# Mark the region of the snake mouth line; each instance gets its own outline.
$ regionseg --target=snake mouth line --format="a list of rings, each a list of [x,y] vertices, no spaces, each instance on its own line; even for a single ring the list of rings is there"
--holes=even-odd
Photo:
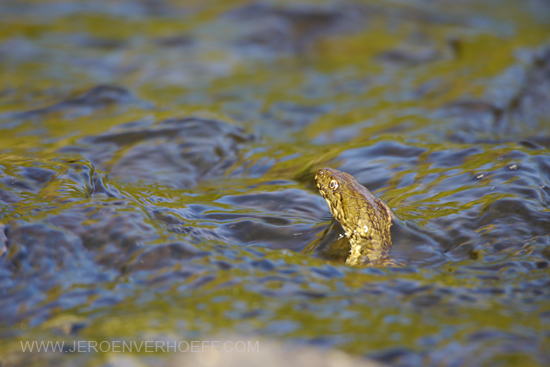
[[[316,185],[321,195],[325,198],[326,198],[326,190],[325,186],[320,183],[317,183]]]

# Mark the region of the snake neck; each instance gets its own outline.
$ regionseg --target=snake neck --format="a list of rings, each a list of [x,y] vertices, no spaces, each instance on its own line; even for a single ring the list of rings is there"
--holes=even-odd
[[[392,247],[389,224],[386,228],[383,228],[379,236],[367,238],[356,231],[349,237],[350,247],[350,252],[346,262],[347,265],[356,266],[360,265],[383,266],[388,262],[390,248]]]

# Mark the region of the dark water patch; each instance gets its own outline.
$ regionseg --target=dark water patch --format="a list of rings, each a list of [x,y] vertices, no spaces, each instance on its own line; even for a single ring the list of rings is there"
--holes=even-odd
[[[108,1],[100,1],[92,3],[68,2],[45,2],[37,4],[29,2],[9,2],[2,4],[0,8],[4,14],[13,16],[34,18],[40,16],[49,21],[62,17],[78,16],[83,14],[110,15],[121,18],[133,18],[147,16],[181,16],[186,14],[188,10],[184,7],[171,6],[164,1],[126,1],[113,3]]]
[[[0,200],[2,204],[14,204],[21,200],[22,199],[18,196],[13,194],[8,191],[1,188],[0,189]]]
[[[123,87],[115,85],[99,85],[85,92],[78,94],[75,96],[49,106],[19,113],[13,113],[2,117],[12,119],[21,120],[37,118],[52,114],[60,114],[65,118],[76,118],[82,116],[89,115],[99,110],[114,106],[121,106],[140,103],[140,100],[135,97],[130,91]]]
[[[34,166],[29,167],[14,165],[9,160],[2,163],[4,167],[0,181],[7,190],[5,195],[15,195],[14,191],[18,193],[37,193],[42,185],[55,175],[55,171]],[[37,161],[38,165],[41,163]]]
[[[195,42],[192,36],[186,35],[174,35],[172,36],[163,37],[152,40],[154,41],[152,42],[160,46],[169,48],[176,47],[187,47],[192,46]]]
[[[225,226],[225,233],[227,237],[236,239],[241,243],[247,245],[266,246],[272,248],[278,248],[291,249],[297,251],[301,251],[308,242],[314,239],[318,231],[310,230],[310,225],[304,224],[296,224],[284,226],[274,225],[257,221],[249,220],[244,219]]]
[[[418,366],[422,365],[423,360],[422,356],[410,349],[406,348],[400,348],[399,347],[379,352],[375,354],[370,354],[366,356],[373,359],[376,361],[394,366],[398,366],[402,367],[409,366]]]
[[[503,221],[507,221],[514,222],[522,219],[530,224],[529,231],[523,234],[540,235],[547,234],[550,228],[550,216],[543,212],[538,213],[530,208],[528,208],[526,203],[522,200],[510,200],[502,199],[491,204],[484,212],[478,223],[481,225],[485,225],[489,223],[499,223]],[[533,230],[538,227],[541,228],[537,231]]]
[[[205,285],[209,283],[214,281],[216,279],[216,275],[209,275],[207,274],[193,279],[189,284],[188,282],[188,287],[192,289],[195,288],[195,289],[199,289]]]
[[[254,48],[259,48],[261,52],[292,53],[302,54],[309,51],[315,42],[320,38],[339,33],[357,31],[362,28],[366,19],[366,9],[360,5],[352,4],[322,6],[298,5],[282,7],[276,7],[268,4],[256,3],[239,9],[233,10],[225,15],[229,19],[240,23],[245,31],[236,42],[237,47],[253,52]]]
[[[356,178],[359,182],[370,190],[373,191],[386,186],[391,174],[392,176],[397,172],[406,170],[409,167],[416,164],[419,156],[426,152],[426,150],[418,147],[410,146],[396,142],[382,141],[367,147],[347,150],[336,159],[343,162],[339,166],[340,170],[347,172]]]
[[[443,245],[446,250],[453,250],[452,254],[465,256],[482,261],[483,257],[492,254],[513,254],[520,251],[528,240],[537,235],[546,236],[549,223],[546,213],[538,212],[526,207],[524,201],[519,199],[509,200],[502,199],[495,202],[484,209],[473,210],[471,218],[460,218],[456,216],[451,216],[446,219],[442,218],[432,221],[432,225],[436,225],[440,228],[447,228],[448,240]],[[476,250],[464,246],[465,243],[477,243]],[[471,252],[480,250],[483,255]]]
[[[30,223],[11,221],[5,228],[8,253],[2,257],[2,278],[9,277],[18,281],[3,282],[2,293],[13,295],[10,302],[19,297],[19,304],[25,304],[30,311],[22,314],[6,305],[5,311],[19,316],[11,322],[16,322],[22,318],[28,318],[37,322],[54,310],[77,306],[88,303],[88,299],[94,295],[93,287],[102,288],[104,283],[111,280],[118,274],[133,274],[137,281],[144,275],[148,284],[169,284],[183,277],[187,278],[193,274],[193,269],[188,267],[189,273],[178,275],[178,271],[173,271],[163,274],[154,271],[178,266],[183,262],[204,257],[210,254],[184,242],[153,245],[160,239],[156,229],[149,224],[145,216],[138,211],[128,211],[129,204],[125,203],[125,211],[120,211],[112,206],[75,205],[61,214],[48,216],[46,220]],[[110,306],[125,299],[124,293],[114,296],[108,292],[98,291],[101,295],[90,307],[94,308]],[[52,289],[56,289],[62,283],[62,292],[54,302],[48,302],[42,307],[36,307]],[[70,291],[71,285],[88,286],[91,293],[80,294]],[[18,284],[26,283],[26,291],[21,293]],[[66,281],[69,275],[72,281]]]
[[[61,225],[70,230],[81,238],[84,245],[89,251],[97,252],[94,261],[103,266],[119,269],[126,264],[130,257],[143,246],[160,238],[156,230],[146,219],[145,215],[137,211],[120,211],[111,206],[106,206],[97,210],[90,208],[76,208],[56,217],[51,218],[50,222]],[[83,221],[88,225],[82,226]]]
[[[504,332],[500,330],[482,330],[469,335],[467,339],[470,341],[484,341],[484,340],[497,338],[502,339],[506,339],[514,341],[523,342],[531,342],[531,343],[535,342],[536,338],[532,336],[526,335],[519,335],[517,334]]]
[[[0,161],[4,167],[0,180],[0,188],[5,194],[0,196],[5,198],[5,203],[18,204],[14,206],[4,206],[0,208],[4,215],[15,212],[22,207],[34,206],[36,202],[45,199],[55,203],[77,201],[92,197],[122,198],[118,188],[108,181],[103,173],[97,171],[94,166],[84,159],[57,159],[48,161],[14,156],[1,156]],[[42,205],[38,205],[34,207],[37,209]]]
[[[83,296],[77,295],[70,291],[72,285],[101,283],[113,278],[114,274],[108,271],[99,271],[91,254],[86,251],[82,239],[74,234],[44,223],[28,223],[20,221],[11,221],[6,228],[6,232],[8,252],[1,265],[4,271],[8,271],[13,282],[3,282],[2,291],[6,296],[5,319],[1,322],[8,324],[17,322],[23,318],[34,317],[34,322],[38,322],[56,308],[71,308],[87,300],[89,294]],[[27,311],[22,313],[9,307],[11,300],[18,299],[19,307],[24,306]],[[50,301],[44,301],[50,292],[64,294]],[[25,290],[19,288],[24,284]]]
[[[0,259],[6,253],[7,249],[6,245],[7,245],[6,227],[4,224],[0,224]]]
[[[458,56],[459,41],[455,40],[448,41],[440,50],[435,42],[425,33],[418,32],[415,33],[399,47],[395,49],[382,52],[376,56],[376,60],[385,64],[392,66],[410,67],[418,65],[424,65],[445,58],[453,58]]]
[[[328,265],[326,265],[321,268],[312,268],[312,272],[313,271],[325,277],[330,278],[337,278],[342,277],[345,275],[338,268]]]
[[[251,262],[251,265],[255,267],[258,267],[265,271],[269,271],[274,269],[275,268],[275,264],[274,264],[270,261],[266,259],[262,260],[260,260]]]
[[[225,14],[225,18],[235,22],[240,22],[242,29],[237,35],[236,46],[248,55],[267,57],[274,53],[279,55],[292,54],[302,55],[314,53],[316,44],[326,38],[333,36],[353,34],[364,30],[379,18],[387,22],[386,27],[392,30],[402,24],[410,22],[416,24],[432,24],[467,25],[472,19],[455,15],[446,15],[433,11],[429,8],[393,7],[362,3],[353,3],[338,4],[330,2],[328,4],[318,5],[303,4],[288,6],[275,6],[264,3],[257,3],[233,10]],[[381,58],[415,63],[424,63],[439,58],[439,52],[435,51],[432,46],[425,50],[420,52],[401,51],[386,51]],[[454,37],[450,39],[449,44],[450,52],[457,51],[458,47]],[[492,27],[488,21],[479,16],[477,26],[485,21],[488,27]]]
[[[394,50],[385,52],[380,54],[377,58],[379,61],[390,64],[394,64],[408,66],[412,66],[420,64],[424,64],[427,62],[435,61],[439,58],[439,54],[434,49],[428,48],[424,50],[409,51],[407,50]]]
[[[434,168],[450,168],[460,166],[464,163],[467,158],[473,155],[479,154],[483,153],[483,149],[479,147],[473,147],[465,149],[453,149],[438,151],[430,153],[428,160],[432,162],[431,167]]]
[[[0,42],[0,60],[4,63],[8,64],[10,63],[27,62],[36,58],[44,56],[44,50],[33,42],[25,38],[19,37],[14,37]]]
[[[547,46],[528,51],[547,41],[548,27],[539,2],[411,2],[400,4],[247,4],[213,3],[209,6],[126,0],[122,2],[0,4],[8,30],[0,44],[1,112],[0,203],[0,364],[43,365],[190,364],[186,356],[101,353],[21,353],[20,340],[180,340],[208,339],[214,332],[238,332],[336,348],[355,355],[374,355],[393,365],[547,365],[548,265],[550,261],[547,208],[550,203],[547,116]],[[351,268],[342,264],[349,250],[313,182],[314,169],[325,165],[346,170],[387,202],[397,216],[392,231],[392,257],[404,265],[397,268]],[[274,363],[261,343],[259,356],[264,363]],[[305,366],[304,360],[280,352],[276,355]],[[33,116],[19,120],[9,111],[27,111]],[[202,116],[197,118],[165,119],[170,116]],[[74,334],[71,325],[86,325]],[[390,61],[376,63],[376,54]],[[229,115],[247,130],[229,122]]]
[[[20,174],[25,177],[39,184],[43,184],[49,181],[55,173],[53,171],[37,167],[25,167]]]
[[[207,256],[210,252],[201,251],[190,244],[182,243],[172,243],[149,246],[136,256],[126,263],[125,272],[130,272],[148,270],[170,266],[180,262],[182,260],[203,256]]]
[[[408,223],[398,219],[393,221],[391,229],[391,233],[393,245],[392,250],[392,257],[399,263],[408,266],[412,266],[412,268],[395,268],[390,270],[395,272],[410,273],[416,272],[414,266],[419,263],[426,267],[429,264],[436,264],[442,261],[442,249],[441,244],[446,238],[439,233],[427,230],[419,227],[413,222]]]
[[[74,152],[85,157],[109,173],[110,177],[133,183],[137,182],[159,184],[175,188],[189,188],[195,186],[199,180],[210,179],[222,175],[240,159],[239,153],[243,146],[254,139],[241,128],[219,121],[189,117],[180,119],[168,119],[146,127],[135,127],[119,128],[101,135],[83,138],[79,145],[62,149],[64,153]]]
[[[279,226],[283,226],[290,225],[291,221],[283,218],[270,216],[262,216],[246,215],[246,218],[253,218],[262,222],[264,222],[269,225]],[[208,214],[204,215],[204,219],[207,220],[211,219],[212,220],[230,222],[228,221],[235,222],[239,219],[243,218],[243,214],[230,214],[221,213],[217,214]],[[233,224],[228,227],[233,228]]]
[[[19,274],[24,277],[34,277],[38,275],[51,274],[61,269],[68,269],[75,270],[81,266],[76,264],[85,260],[82,241],[78,237],[50,227],[42,224],[31,224],[14,222],[10,222],[9,226],[6,228],[7,246],[9,250],[9,258],[5,259],[11,262],[10,267],[16,276]]]
[[[326,297],[327,295],[327,293],[320,292],[314,291],[297,291],[295,295],[298,296],[307,297],[305,298],[321,299]]]
[[[242,195],[227,195],[206,205],[191,204],[183,208],[159,207],[151,208],[150,212],[159,223],[169,231],[187,236],[190,241],[197,242],[215,239],[226,241],[238,245],[250,245],[278,249],[282,248],[300,251],[309,243],[316,240],[318,233],[323,230],[310,227],[318,222],[319,213],[311,210],[318,204],[317,210],[321,211],[321,199],[304,191],[292,189],[272,192],[261,192]],[[232,206],[230,210],[226,209],[227,204]]]
[[[476,134],[487,134],[495,129],[502,117],[504,111],[498,107],[489,102],[481,101],[456,101],[445,106],[444,111],[449,117],[458,117],[462,122],[457,122],[455,126],[461,126],[460,130],[451,135],[451,140],[459,142],[473,142],[477,138]],[[470,138],[472,140],[464,140]]]
[[[282,138],[291,133],[297,133],[303,130],[304,128],[313,123],[321,116],[334,108],[330,106],[310,106],[294,103],[295,102],[282,102],[274,103],[268,111],[261,116],[262,120],[266,126],[263,129],[265,134],[276,137]]]
[[[103,38],[91,37],[85,34],[78,34],[70,37],[71,41],[75,43],[75,45],[81,47],[102,49],[111,51],[121,49],[128,45],[128,41],[123,39],[109,38]]]
[[[339,223],[331,218],[328,227],[325,228],[316,241],[311,242],[303,251],[306,253],[311,253],[324,259],[344,263],[350,251],[349,239],[345,238],[344,231]]]
[[[450,123],[447,136],[450,140],[462,143],[486,142],[491,143],[513,141],[534,137],[540,139],[544,139],[544,135],[548,135],[548,122],[550,94],[550,50],[545,47],[526,56],[529,61],[512,67],[496,78],[487,90],[485,98],[477,100],[461,100],[450,103],[441,109],[436,118],[447,118]]]
[[[317,195],[312,195],[307,193],[302,190],[290,189],[273,192],[262,192],[235,196],[229,195],[225,196],[216,202],[244,208],[276,213],[280,213],[297,214],[312,220],[320,219],[320,214],[325,208],[325,204],[322,198]]]

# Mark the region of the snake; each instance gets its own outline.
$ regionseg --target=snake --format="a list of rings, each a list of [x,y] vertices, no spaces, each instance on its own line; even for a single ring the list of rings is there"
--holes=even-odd
[[[328,204],[332,216],[341,225],[350,244],[350,252],[346,259],[346,264],[352,266],[359,266],[364,265],[377,266],[390,265],[389,253],[392,246],[390,228],[392,224],[393,215],[389,207],[381,200],[372,194],[368,189],[363,186],[350,174],[330,168],[322,168],[317,171],[315,178],[317,188]]]

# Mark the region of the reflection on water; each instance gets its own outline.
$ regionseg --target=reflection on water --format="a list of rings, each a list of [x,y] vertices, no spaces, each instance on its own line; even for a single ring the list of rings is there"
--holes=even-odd
[[[190,2],[164,1],[3,3],[0,7],[0,303],[0,365],[169,364],[185,362],[162,352],[149,357],[134,352],[121,359],[113,353],[22,353],[19,341],[48,340],[206,340],[213,335],[252,335],[283,342],[345,350],[356,364],[362,356],[398,366],[451,365],[546,365],[550,363],[550,215],[547,208],[550,202],[550,7],[544,1],[443,2],[392,4],[373,1],[340,3],[332,2]],[[350,173],[389,205],[398,218],[392,228],[393,258],[408,265],[402,268],[350,268],[343,264],[349,246],[312,181],[316,170],[327,165]],[[269,344],[284,354],[289,346]],[[322,353],[308,347],[291,359],[305,353]]]

